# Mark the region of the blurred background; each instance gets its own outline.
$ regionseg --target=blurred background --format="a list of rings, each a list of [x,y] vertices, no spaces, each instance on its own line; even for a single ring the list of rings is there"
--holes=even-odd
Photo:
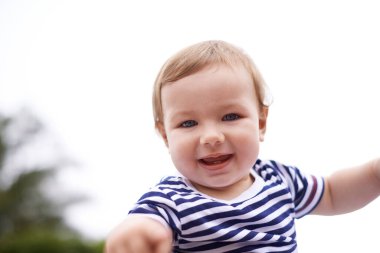
[[[160,0],[123,1],[57,0],[0,0],[0,252],[102,252],[103,242],[109,232],[123,219],[139,196],[166,175],[176,173],[164,144],[154,131],[151,107],[151,94],[153,82],[160,67],[167,58],[183,47],[202,40],[221,39],[236,44],[252,56],[273,94],[274,102],[270,109],[267,135],[259,157],[298,166],[304,171],[318,175],[328,175],[341,168],[358,164],[380,155],[379,91],[380,43],[380,8],[375,1],[256,1],[198,0],[188,1]],[[374,252],[377,247],[378,234],[371,232],[379,226],[380,201],[376,200],[361,210],[350,214],[334,217],[308,216],[297,221],[299,252]]]

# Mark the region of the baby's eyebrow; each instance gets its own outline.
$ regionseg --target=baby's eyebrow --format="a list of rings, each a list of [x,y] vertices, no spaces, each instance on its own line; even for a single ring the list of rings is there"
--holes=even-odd
[[[244,109],[244,105],[243,107],[240,103],[227,103],[229,104],[222,105],[221,108],[227,110],[239,110]]]
[[[178,110],[174,109],[167,113],[166,114],[166,118],[171,121],[181,120],[185,118],[189,118],[193,117],[196,113],[196,111],[194,110]]]

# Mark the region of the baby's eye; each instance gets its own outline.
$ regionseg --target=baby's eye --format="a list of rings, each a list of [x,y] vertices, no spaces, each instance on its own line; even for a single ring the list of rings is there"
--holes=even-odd
[[[180,124],[180,127],[185,128],[187,128],[195,126],[198,124],[195,120],[187,120],[183,122]]]
[[[233,121],[241,118],[240,117],[238,114],[234,113],[228,113],[230,114],[225,114],[227,115],[223,116],[222,120],[225,121]]]

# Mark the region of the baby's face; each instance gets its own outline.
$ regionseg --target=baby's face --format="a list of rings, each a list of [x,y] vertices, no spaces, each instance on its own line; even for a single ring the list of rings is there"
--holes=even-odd
[[[171,155],[174,164],[178,171],[192,182],[197,189],[212,196],[216,191],[221,194],[234,192],[239,193],[251,185],[250,170],[257,158],[259,151],[259,143],[263,138],[265,130],[265,118],[260,118],[257,100],[251,78],[246,70],[242,67],[233,68],[221,65],[206,68],[194,74],[162,87],[163,128],[162,132]]]

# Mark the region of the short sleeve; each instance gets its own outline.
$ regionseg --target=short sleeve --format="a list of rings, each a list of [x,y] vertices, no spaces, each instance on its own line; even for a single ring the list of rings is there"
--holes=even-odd
[[[129,214],[134,214],[145,215],[156,220],[170,227],[174,233],[180,233],[180,223],[178,218],[178,214],[176,210],[176,206],[175,202],[171,200],[169,196],[157,188],[155,188],[143,195],[135,205],[129,212]]]
[[[273,170],[272,173],[275,173],[277,170],[278,175],[284,183],[286,183],[293,200],[294,206],[295,217],[300,218],[310,213],[317,206],[321,199],[323,195],[324,189],[324,178],[308,174],[303,172],[294,166],[289,166],[279,163],[275,161],[271,161],[261,162],[261,167],[268,171]]]

